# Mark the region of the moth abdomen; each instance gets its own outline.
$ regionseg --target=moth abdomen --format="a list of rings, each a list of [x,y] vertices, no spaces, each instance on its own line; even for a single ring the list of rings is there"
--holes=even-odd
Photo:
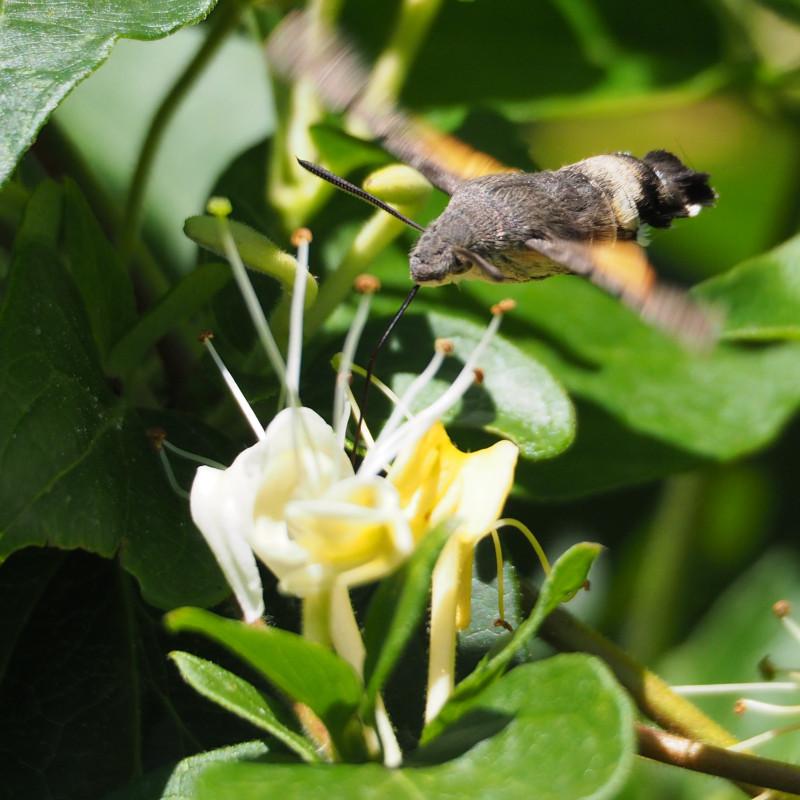
[[[714,205],[717,194],[710,185],[708,173],[698,172],[686,166],[679,158],[665,150],[647,152],[642,161],[655,176],[655,182],[651,179],[645,183],[654,184],[654,193],[646,195],[646,202],[639,208],[642,221],[657,227],[668,227],[673,218],[695,216],[706,206]]]
[[[675,218],[694,216],[705,206],[713,204],[716,194],[708,182],[708,174],[694,171],[685,165],[675,155],[663,150],[649,152],[642,159],[622,153],[592,157],[565,168],[564,171],[578,171],[591,181],[601,191],[614,214],[619,231],[636,231],[642,223],[657,227],[668,227]]]

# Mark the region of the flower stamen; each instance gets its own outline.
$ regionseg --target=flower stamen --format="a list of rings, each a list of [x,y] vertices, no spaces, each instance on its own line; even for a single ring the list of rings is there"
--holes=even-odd
[[[299,405],[299,387],[303,333],[303,319],[308,268],[309,244],[312,238],[311,233],[307,228],[300,228],[293,233],[291,241],[297,247],[296,266],[291,302],[289,334],[288,340],[286,368],[286,381],[289,404],[294,406]]]
[[[739,683],[683,685],[671,686],[672,691],[685,697],[696,696],[709,696],[729,694],[740,694],[744,692],[769,692],[800,691],[800,687],[797,683],[769,681],[765,682],[743,682]]]
[[[800,730],[800,723],[793,723],[793,724],[771,729],[738,742],[726,748],[727,749],[734,752],[745,752],[759,746],[780,736]]]
[[[410,421],[412,405],[418,395],[434,378],[446,357],[452,353],[454,349],[452,341],[444,339],[438,339],[435,344],[434,354],[425,369],[415,378],[399,400],[382,430],[377,442],[379,448],[382,442],[387,441],[403,422],[402,417],[405,416]]]
[[[220,205],[221,198],[212,198],[207,205],[207,210],[217,218],[220,230],[220,236],[226,256],[232,268],[232,271],[260,341],[275,372],[282,384],[286,387],[286,367],[265,315],[256,295],[245,266],[241,258],[230,230],[227,217],[230,212],[230,202],[226,206]]]
[[[734,705],[734,712],[740,715],[747,711],[751,711],[765,715],[772,716],[788,716],[800,714],[800,705],[787,706],[759,701],[748,698],[740,698]]]
[[[253,409],[250,405],[230,372],[225,365],[212,343],[213,333],[209,331],[204,331],[198,337],[199,341],[205,346],[221,375],[230,392],[248,423],[258,439],[262,441],[265,437],[264,430]]]
[[[366,423],[361,416],[360,408],[351,387],[348,384],[345,388],[350,409],[354,421],[357,425],[361,420],[361,436],[367,449],[370,450],[375,447],[375,440]],[[346,409],[343,413],[347,413]]]
[[[355,288],[361,295],[355,316],[346,337],[337,373],[334,394],[333,417],[337,441],[343,446],[346,432],[346,422],[348,415],[344,413],[346,388],[349,384],[351,369],[356,349],[368,317],[372,296],[379,289],[379,282],[371,276],[363,275],[356,279]]]
[[[518,520],[511,518],[505,518],[497,521],[496,525],[498,529],[504,527],[513,527],[524,535],[534,550],[545,575],[549,574],[551,570],[551,565],[542,547],[537,538],[528,527]]]
[[[374,449],[363,460],[358,475],[378,475],[396,455],[403,442],[417,440],[465,394],[475,381],[474,369],[497,331],[505,312],[515,306],[512,300],[499,302],[492,309],[493,317],[483,335],[466,361],[461,371],[445,392],[425,409],[386,437],[382,431]]]
[[[190,498],[189,493],[181,487],[178,483],[170,462],[164,450],[164,445],[166,441],[166,433],[163,429],[157,428],[153,428],[146,431],[151,444],[157,453],[163,469],[166,475],[168,483],[173,491],[180,497],[185,500]]]
[[[494,549],[496,563],[497,581],[497,595],[498,617],[494,624],[499,627],[503,627],[507,629],[512,628],[505,618],[505,602],[504,571],[504,562],[501,544],[497,529],[493,528],[490,532]]]

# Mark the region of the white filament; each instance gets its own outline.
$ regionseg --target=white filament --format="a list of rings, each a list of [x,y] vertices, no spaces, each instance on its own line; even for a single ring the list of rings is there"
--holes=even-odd
[[[228,388],[246,419],[259,440],[265,439],[265,432],[255,413],[250,405],[230,372],[227,368],[218,354],[210,339],[206,338],[203,342],[222,376]]]

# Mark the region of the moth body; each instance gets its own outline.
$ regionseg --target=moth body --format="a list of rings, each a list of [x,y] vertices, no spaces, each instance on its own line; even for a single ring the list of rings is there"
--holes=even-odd
[[[557,170],[534,173],[510,172],[469,179],[456,187],[444,212],[424,231],[410,255],[410,273],[415,282],[433,286],[472,278],[521,282],[573,271],[570,267],[553,259],[547,243],[596,243],[635,240],[642,224],[667,228],[674,218],[692,216],[716,199],[705,174],[690,170],[676,157],[664,151],[653,151],[641,159],[625,154],[595,156]],[[469,253],[487,262],[498,271],[492,274],[469,258]],[[544,243],[538,250],[534,243]]]

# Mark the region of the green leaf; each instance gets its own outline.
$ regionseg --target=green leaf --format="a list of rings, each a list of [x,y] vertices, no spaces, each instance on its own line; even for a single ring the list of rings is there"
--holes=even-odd
[[[269,681],[294,700],[306,705],[323,721],[340,753],[352,751],[350,728],[363,691],[360,679],[350,665],[326,648],[295,634],[275,628],[254,628],[238,621],[228,620],[199,609],[183,608],[170,613],[166,618],[167,626],[174,631],[191,631],[201,633],[226,647],[259,671]]]
[[[444,3],[416,56],[403,90],[403,100],[413,108],[487,107],[498,109],[517,120],[527,122],[548,117],[652,108],[663,91],[665,103],[675,104],[676,93],[713,89],[714,84],[694,87],[694,82],[711,84],[711,73],[719,64],[723,46],[723,26],[711,9],[687,0],[680,0],[669,7],[648,7],[647,13],[635,17],[623,3],[529,3],[524,0],[506,0],[500,12],[492,3],[468,2]],[[345,24],[366,42],[385,41],[395,20],[391,14],[376,16],[367,0],[353,0],[343,10]],[[563,64],[565,68],[553,69],[554,64]]]
[[[200,265],[181,279],[126,332],[116,343],[107,359],[107,369],[111,374],[124,375],[139,365],[148,351],[158,340],[171,331],[179,324],[203,309],[214,296],[229,282],[231,275],[227,265],[218,263],[206,263]]]
[[[575,430],[574,409],[564,390],[550,372],[537,358],[522,351],[506,337],[497,336],[481,359],[482,382],[473,386],[462,399],[443,419],[450,429],[481,430],[507,438],[516,443],[524,457],[537,460],[551,458],[565,450],[573,440]],[[378,374],[399,396],[424,368],[433,353],[436,339],[450,338],[455,344],[455,355],[447,360],[434,380],[422,391],[413,405],[413,409],[420,409],[434,400],[450,385],[484,332],[489,313],[482,323],[454,316],[443,309],[423,314],[408,313],[392,338],[389,349],[381,354]],[[370,324],[363,338],[364,343],[373,343],[385,325],[380,322]]]
[[[311,127],[309,131],[312,140],[317,148],[321,159],[326,164],[327,168],[338,174],[346,174],[357,168],[369,165],[377,165],[386,163],[389,159],[385,152],[374,143],[350,135],[338,128],[325,124],[318,124]]]
[[[297,261],[293,256],[281,250],[265,236],[247,225],[234,221],[229,221],[230,230],[242,260],[249,267],[272,277],[279,281],[287,292],[292,292]],[[221,238],[220,222],[214,217],[205,215],[192,217],[185,221],[184,231],[187,236],[201,246],[218,255],[226,256]],[[306,279],[305,308],[311,307],[316,299],[317,291],[317,282],[309,272]]]
[[[425,610],[430,592],[431,576],[440,552],[453,530],[453,525],[443,524],[426,534],[410,559],[395,573],[381,582],[370,604],[367,615],[364,634],[366,653],[364,669],[366,691],[359,710],[367,718],[372,712],[377,694],[385,683]]]
[[[265,731],[277,739],[307,762],[313,762],[318,760],[314,746],[300,734],[290,728],[283,720],[286,716],[277,704],[246,681],[214,663],[188,653],[173,650],[170,654],[185,681],[203,696]]]
[[[200,778],[209,767],[229,762],[237,762],[255,761],[269,753],[266,745],[260,741],[251,741],[206,752],[183,759],[172,769],[168,768],[146,775],[125,788],[106,796],[103,800],[197,800],[197,785]]]
[[[46,0],[31,0],[23,3],[7,2],[0,9],[0,24],[4,45],[4,87],[0,95],[0,116],[5,121],[0,142],[0,184],[6,179],[51,112],[70,90],[107,58],[116,39],[120,37],[154,39],[167,35],[181,26],[197,22],[208,14],[214,4],[213,0],[146,0],[132,4],[98,6],[89,0],[69,0],[55,4]]]
[[[136,319],[136,312],[133,286],[114,249],[106,238],[87,203],[76,184],[69,180],[64,186],[64,259],[82,298],[85,311],[90,321],[93,337],[102,358],[106,357],[111,348]]]
[[[444,800],[459,797],[501,797],[505,800],[602,800],[616,796],[630,769],[633,758],[633,717],[629,700],[602,663],[575,653],[520,667],[476,698],[449,734],[450,740],[435,743],[438,749],[420,753],[416,763],[454,754],[452,761],[390,770],[375,764],[307,767],[282,765],[233,764],[207,771],[200,780],[196,800],[262,800],[267,785],[270,793],[291,800],[325,794],[337,797]]]
[[[594,562],[601,552],[601,546],[593,543],[581,543],[571,547],[557,561],[543,583],[537,602],[527,619],[520,625],[499,652],[481,662],[470,675],[457,685],[453,694],[438,716],[425,729],[422,742],[428,742],[440,734],[442,730],[463,713],[464,707],[470,705],[474,696],[488,685],[497,680],[511,663],[515,655],[534,637],[545,618],[560,604],[572,598],[583,585]]]
[[[204,207],[218,174],[234,156],[266,135],[273,127],[272,94],[257,37],[231,35],[221,45],[206,69],[194,77],[191,89],[181,100],[165,130],[154,159],[144,206],[144,234],[148,243],[170,274],[176,277],[190,270],[196,261],[196,247],[182,234],[180,222]],[[206,40],[210,26],[186,28],[158,42],[119,41],[104,66],[77,87],[54,113],[54,120],[88,165],[104,191],[120,208],[125,201],[142,140],[161,101]]]
[[[697,287],[696,294],[711,303],[719,304],[726,312],[724,335],[728,340],[763,341],[786,339],[793,340],[800,339],[800,236],[796,236],[775,249],[742,263],[725,273],[709,280]]]
[[[47,544],[66,549],[82,548],[109,558],[120,552],[123,566],[138,578],[146,599],[154,605],[171,608],[183,601],[214,604],[229,591],[201,536],[189,522],[186,504],[171,493],[139,419],[111,389],[103,373],[84,305],[71,277],[60,261],[58,234],[62,193],[54,183],[43,183],[31,199],[15,245],[8,286],[0,314],[0,351],[15,356],[0,360],[0,468],[5,478],[0,484],[0,559],[26,546]]]
[[[790,342],[755,348],[722,343],[709,355],[691,353],[644,323],[614,299],[575,277],[557,277],[545,281],[515,287],[514,297],[525,314],[511,315],[503,331],[525,355],[542,360],[571,393],[615,418],[622,428],[652,439],[656,445],[650,464],[663,454],[664,446],[681,451],[689,458],[731,459],[764,446],[775,438],[800,405],[800,345]],[[482,305],[495,301],[508,291],[472,282],[462,291],[481,298]],[[605,442],[606,453],[616,450],[610,431]],[[597,483],[603,485],[608,478],[598,472]]]

